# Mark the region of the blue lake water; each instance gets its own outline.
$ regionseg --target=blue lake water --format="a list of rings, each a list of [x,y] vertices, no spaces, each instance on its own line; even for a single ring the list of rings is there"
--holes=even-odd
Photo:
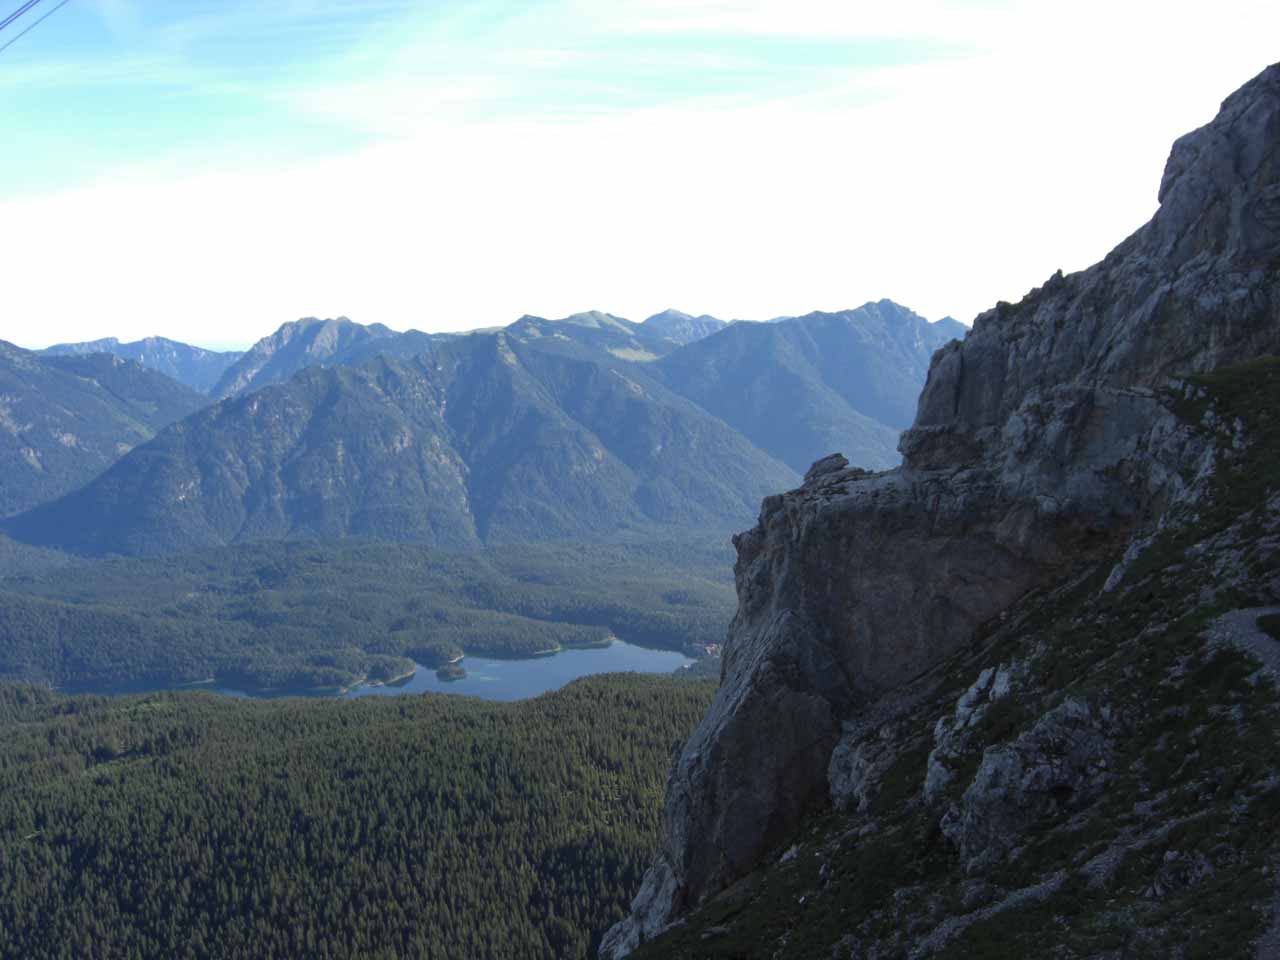
[[[418,665],[413,677],[395,684],[379,686],[360,686],[340,695],[344,698],[368,696],[392,696],[430,692],[463,694],[493,700],[509,701],[531,697],[559,688],[579,677],[608,672],[670,673],[693,662],[681,653],[640,647],[616,640],[607,647],[567,649],[553,655],[524,659],[496,659],[468,655],[460,664],[467,672],[467,677],[453,681],[440,680],[434,668]],[[222,694],[239,697],[255,697],[260,695],[223,687],[202,687]],[[295,692],[282,695],[301,695]]]

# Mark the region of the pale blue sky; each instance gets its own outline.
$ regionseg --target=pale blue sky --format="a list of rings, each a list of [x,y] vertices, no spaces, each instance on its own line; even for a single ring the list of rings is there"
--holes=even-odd
[[[749,104],[824,90],[851,72],[965,55],[964,45],[917,37],[723,32],[698,24],[677,32],[658,20],[625,33],[609,18],[585,16],[571,4],[554,2],[494,3],[315,0],[271,4],[200,0],[169,2],[76,0],[5,53],[0,69],[0,109],[5,117],[7,147],[0,156],[0,176],[7,192],[67,189],[122,167],[178,158],[201,167],[276,164],[342,152],[416,132],[412,116],[403,114],[403,97],[423,98],[419,109],[472,122],[515,117],[564,122],[632,110],[686,104]]]
[[[555,315],[593,307],[639,317],[667,306],[752,319],[891,296],[933,318],[949,312],[965,320],[997,299],[1014,299],[1059,267],[1078,268],[1099,257],[1150,214],[1164,156],[1174,136],[1209,119],[1218,100],[1266,64],[1278,22],[1270,4],[1231,1],[1208,22],[1197,4],[956,2],[857,3],[852,0],[653,0],[411,3],[398,0],[287,0],[273,4],[202,0],[74,0],[0,55],[0,256],[13,267],[0,290],[0,337],[33,347],[57,340],[160,333],[204,344],[246,344],[298,315],[346,315],[399,328],[450,329],[507,322],[526,311]],[[57,1],[44,0],[1,41]]]

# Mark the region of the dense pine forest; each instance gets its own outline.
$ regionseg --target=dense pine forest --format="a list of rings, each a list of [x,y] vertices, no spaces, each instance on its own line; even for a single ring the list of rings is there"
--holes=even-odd
[[[248,957],[569,958],[591,955],[601,931],[620,917],[656,844],[660,795],[672,750],[692,728],[711,698],[710,684],[659,677],[608,675],[589,678],[533,700],[506,705],[441,695],[353,701],[233,701],[205,694],[63,697],[29,685],[0,686],[0,956],[29,958]]]
[[[444,553],[424,546],[358,541],[271,542],[215,549],[160,559],[67,560],[61,568],[0,580],[0,679],[40,682],[71,690],[100,692],[135,682],[163,686],[210,679],[245,689],[332,688],[402,675],[413,660],[432,667],[463,653],[513,658],[602,642],[612,633],[630,642],[680,650],[694,643],[720,643],[735,606],[728,547],[720,537],[672,543],[511,545],[472,553]]]

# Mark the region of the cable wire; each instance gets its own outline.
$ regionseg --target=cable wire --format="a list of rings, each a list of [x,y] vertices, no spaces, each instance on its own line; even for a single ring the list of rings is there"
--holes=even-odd
[[[42,0],[27,0],[21,7],[5,18],[0,23],[0,30],[2,30],[29,10]]]
[[[71,0],[61,0],[56,5],[21,31],[15,36],[2,45],[0,45],[0,53],[16,42],[46,19],[51,16],[68,3]]]

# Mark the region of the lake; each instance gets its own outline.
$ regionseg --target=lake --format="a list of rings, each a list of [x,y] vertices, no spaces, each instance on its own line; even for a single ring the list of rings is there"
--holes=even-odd
[[[395,684],[357,687],[339,695],[344,698],[371,696],[392,696],[430,692],[463,694],[493,700],[507,701],[528,698],[559,688],[579,677],[608,672],[670,673],[693,662],[682,653],[645,648],[616,640],[607,647],[567,648],[553,655],[524,659],[499,659],[468,655],[460,664],[467,672],[467,677],[454,681],[440,680],[434,668],[418,665],[413,677]],[[238,697],[261,697],[265,695],[228,688],[203,686],[195,689],[210,689],[222,694]],[[264,696],[303,695],[307,692],[282,692]]]

